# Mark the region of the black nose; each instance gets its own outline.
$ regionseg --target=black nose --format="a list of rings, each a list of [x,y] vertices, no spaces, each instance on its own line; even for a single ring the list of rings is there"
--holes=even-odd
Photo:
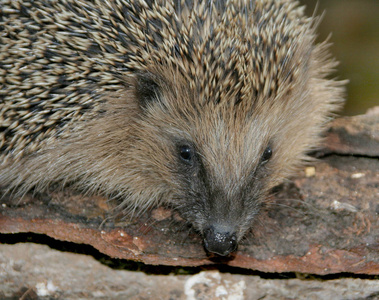
[[[207,251],[217,254],[221,256],[226,256],[237,249],[237,238],[235,232],[226,232],[215,229],[213,226],[204,231],[204,245]]]

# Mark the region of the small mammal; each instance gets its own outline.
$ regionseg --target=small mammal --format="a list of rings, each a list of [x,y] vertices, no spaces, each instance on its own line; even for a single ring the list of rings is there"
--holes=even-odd
[[[84,191],[119,196],[125,211],[169,203],[204,237],[204,246],[209,252],[224,256],[236,250],[238,243],[255,220],[271,189],[293,174],[307,159],[306,153],[317,146],[326,123],[343,101],[343,82],[326,79],[337,63],[328,55],[328,43],[315,44],[315,28],[319,18],[305,16],[297,1],[279,0],[233,0],[227,1],[155,0],[0,0],[0,184],[21,195],[31,189],[44,190],[51,184],[71,184]]]

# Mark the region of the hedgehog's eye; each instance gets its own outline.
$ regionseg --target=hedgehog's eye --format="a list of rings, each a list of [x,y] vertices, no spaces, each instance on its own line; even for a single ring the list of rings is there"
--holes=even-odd
[[[193,151],[191,147],[187,145],[181,145],[179,149],[180,156],[182,160],[189,162],[192,160],[193,156]]]
[[[268,146],[263,153],[261,158],[261,162],[264,163],[266,162],[271,158],[272,154],[272,150],[270,146]]]

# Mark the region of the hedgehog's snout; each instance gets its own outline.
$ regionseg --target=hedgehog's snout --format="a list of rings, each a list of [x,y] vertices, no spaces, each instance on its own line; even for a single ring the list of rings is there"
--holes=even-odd
[[[213,253],[217,254],[221,256],[227,256],[236,250],[238,245],[237,240],[237,236],[235,232],[231,229],[222,227],[214,226],[209,226],[204,232],[204,245],[207,251]]]

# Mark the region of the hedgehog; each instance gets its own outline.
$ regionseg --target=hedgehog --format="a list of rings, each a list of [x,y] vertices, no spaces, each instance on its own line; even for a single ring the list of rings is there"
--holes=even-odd
[[[211,1],[168,0],[0,0],[0,185],[20,196],[31,190],[43,191],[52,186],[72,186],[79,190],[119,199],[119,207],[127,215],[161,205],[172,207],[202,236],[205,249],[210,254],[226,256],[236,251],[239,242],[253,226],[268,201],[272,189],[294,174],[309,160],[309,152],[317,148],[328,122],[343,102],[344,82],[327,78],[338,64],[329,53],[329,42],[316,43],[316,30],[320,17],[305,17],[304,8],[295,0],[217,0]]]

